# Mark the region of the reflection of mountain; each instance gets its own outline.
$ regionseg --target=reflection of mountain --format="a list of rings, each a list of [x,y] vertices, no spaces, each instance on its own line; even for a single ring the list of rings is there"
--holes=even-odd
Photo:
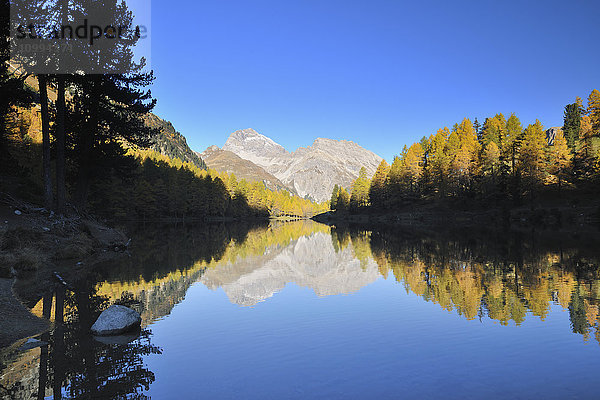
[[[264,255],[247,258],[236,263],[206,270],[200,281],[211,289],[222,287],[232,303],[247,306],[254,305],[284,288],[287,283],[293,282],[301,286],[312,288],[318,296],[322,296],[351,293],[376,280],[379,275],[377,265],[371,258],[365,265],[355,258],[351,245],[336,253],[329,234],[316,233],[308,237],[304,236],[285,248],[278,247],[267,250]]]
[[[328,239],[330,248],[329,227],[310,221],[297,221],[289,223],[273,223],[268,227],[242,227],[238,224],[232,225],[206,226],[200,229],[161,229],[153,235],[150,229],[146,229],[144,240],[140,236],[132,252],[133,256],[126,265],[106,272],[108,280],[98,285],[98,293],[113,301],[120,298],[124,292],[131,293],[140,303],[143,324],[148,325],[156,319],[169,314],[174,306],[183,300],[188,289],[192,284],[200,280],[206,270],[220,270],[222,266],[237,266],[248,265],[249,270],[257,269],[254,263],[267,262],[269,255],[276,255],[290,246],[296,246],[306,236],[320,232],[320,237]],[[195,254],[196,261],[189,257]]]

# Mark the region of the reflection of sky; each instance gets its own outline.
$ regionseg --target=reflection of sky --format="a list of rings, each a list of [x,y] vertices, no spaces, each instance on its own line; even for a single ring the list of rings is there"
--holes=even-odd
[[[575,392],[586,398],[595,396],[600,386],[595,373],[600,365],[600,347],[592,341],[587,346],[580,336],[569,332],[569,314],[556,305],[544,321],[530,317],[520,326],[503,326],[488,319],[470,321],[406,291],[392,278],[381,278],[352,295],[318,297],[309,289],[290,284],[274,297],[253,307],[241,307],[231,304],[222,290],[214,292],[197,283],[189,289],[185,301],[176,306],[169,316],[151,326],[154,343],[164,349],[163,355],[146,358],[157,379],[148,392],[154,398],[166,398],[174,392],[181,398],[376,398],[447,398],[518,398],[527,392],[527,398],[568,398]]]

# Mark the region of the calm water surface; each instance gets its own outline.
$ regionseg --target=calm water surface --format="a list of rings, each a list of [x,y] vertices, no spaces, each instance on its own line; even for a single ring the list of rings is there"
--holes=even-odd
[[[57,328],[37,338],[49,344],[29,350],[4,349],[0,381],[7,398],[64,398],[243,399],[488,398],[570,398],[591,399],[600,397],[599,263],[600,253],[593,236],[484,233],[468,230],[445,233],[331,228],[310,221],[254,227],[216,225],[201,228],[145,227],[137,232],[131,255],[107,265],[100,265],[71,290],[55,291],[38,300],[32,312],[51,316]],[[116,301],[139,309],[143,319],[141,334],[115,339],[120,343],[102,343],[87,334],[99,311]]]

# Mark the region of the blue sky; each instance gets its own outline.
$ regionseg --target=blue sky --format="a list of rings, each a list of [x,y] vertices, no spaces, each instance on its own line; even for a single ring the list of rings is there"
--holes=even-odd
[[[484,119],[497,113],[516,113],[525,125],[539,118],[546,127],[562,125],[563,107],[577,96],[586,98],[591,90],[600,87],[600,1],[412,1],[227,1],[161,0],[152,2],[152,66],[157,78],[151,90],[158,101],[155,113],[173,123],[194,150],[201,151],[211,144],[222,146],[230,133],[238,129],[253,128],[291,150],[308,145],[317,137],[352,140],[390,160],[402,147],[466,117]]]

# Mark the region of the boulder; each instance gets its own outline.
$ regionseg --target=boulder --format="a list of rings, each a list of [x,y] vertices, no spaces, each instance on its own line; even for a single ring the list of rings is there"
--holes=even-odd
[[[94,335],[101,336],[118,335],[122,333],[130,331],[139,327],[141,323],[141,317],[137,312],[127,307],[119,305],[113,305],[101,313],[96,322],[92,326],[91,330]]]
[[[98,243],[103,247],[125,247],[127,243],[127,237],[123,233],[116,229],[110,228],[94,222],[90,221],[83,221],[83,227],[86,232]]]

